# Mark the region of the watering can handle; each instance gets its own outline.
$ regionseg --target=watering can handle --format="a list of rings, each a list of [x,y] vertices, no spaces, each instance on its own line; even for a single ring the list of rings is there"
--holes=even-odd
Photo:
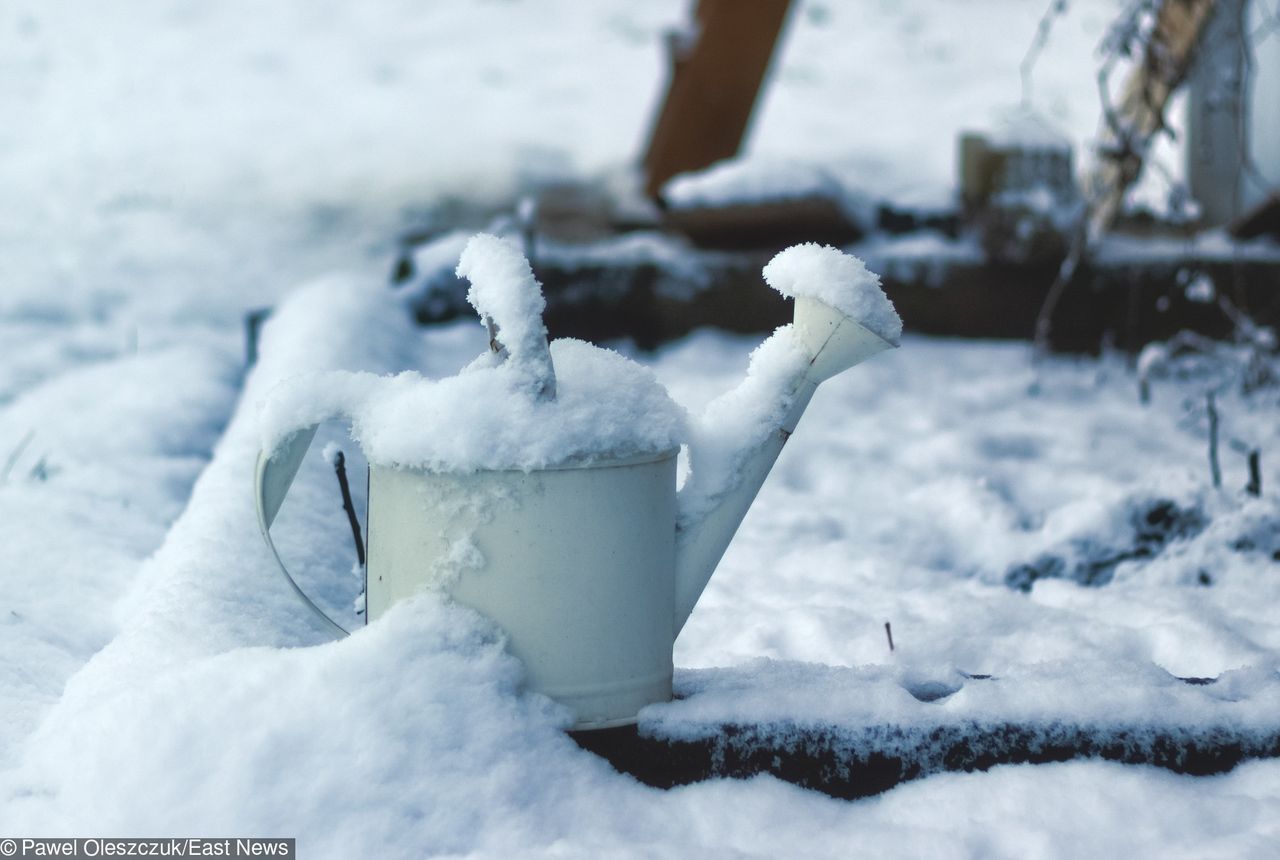
[[[287,569],[271,537],[270,528],[288,492],[318,428],[317,424],[291,434],[272,451],[259,451],[255,470],[255,494],[257,515],[261,532],[279,568],[292,590],[321,621],[326,628],[340,638],[349,632],[328,616],[303,592]]]

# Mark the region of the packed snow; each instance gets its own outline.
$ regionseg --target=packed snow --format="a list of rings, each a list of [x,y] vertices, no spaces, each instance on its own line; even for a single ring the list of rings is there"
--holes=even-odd
[[[1280,762],[1256,760],[1209,779],[1091,761],[933,775],[861,802],[840,802],[767,777],[655,791],[617,773],[564,736],[565,712],[526,689],[492,624],[429,593],[360,628],[351,542],[326,450],[343,449],[351,476],[365,468],[361,448],[338,422],[323,427],[272,532],[282,553],[316,602],[356,634],[331,643],[280,579],[255,523],[250,476],[263,438],[259,407],[291,382],[336,371],[356,379],[448,379],[488,346],[475,320],[420,330],[384,283],[405,231],[443,229],[458,207],[501,208],[541,182],[627,173],[666,71],[661,32],[684,19],[685,3],[359,3],[14,0],[0,8],[0,181],[8,205],[0,210],[0,507],[7,527],[0,553],[0,835],[297,835],[301,856],[759,855],[996,857],[1106,855],[1270,856],[1280,838]],[[681,702],[646,710],[645,726],[687,732],[700,720],[841,719],[865,745],[890,721],[916,727],[1015,718],[1122,719],[1196,730],[1219,720],[1252,732],[1273,718],[1280,653],[1275,392],[1220,389],[1222,488],[1209,481],[1203,375],[1152,372],[1147,405],[1124,357],[1028,363],[1025,346],[907,336],[903,346],[823,386],[674,647]],[[905,202],[949,199],[956,131],[984,127],[1020,94],[1017,70],[1045,4],[1011,0],[949,5],[915,1],[873,4],[798,3],[747,142],[747,156],[828,165],[843,185]],[[1119,2],[1080,0],[1059,20],[1034,72],[1034,103],[1081,148],[1097,127],[1091,53]],[[691,416],[741,383],[761,338],[699,332],[648,356],[614,345],[647,369],[626,380],[632,395],[660,383]],[[255,367],[244,373],[244,313],[269,306]],[[1262,495],[1246,494],[1247,462],[1230,437],[1262,450]],[[469,231],[438,252],[451,276]],[[1150,251],[1117,241],[1101,252],[1136,259]],[[558,397],[572,397],[572,374],[560,374]],[[1190,687],[1172,676],[1220,680]]]
[[[676,176],[662,188],[663,200],[674,209],[691,209],[743,204],[747,205],[804,199],[824,199],[835,203],[855,223],[868,227],[874,223],[872,201],[847,176],[843,177],[818,164],[792,160],[763,157],[725,160],[705,169]]]

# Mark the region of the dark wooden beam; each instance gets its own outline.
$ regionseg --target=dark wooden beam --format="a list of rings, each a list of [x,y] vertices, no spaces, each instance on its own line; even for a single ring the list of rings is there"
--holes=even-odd
[[[937,773],[984,771],[1001,764],[1041,764],[1091,758],[1126,764],[1158,766],[1176,773],[1200,776],[1226,773],[1245,760],[1280,757],[1280,732],[1240,730],[1228,720],[1220,725],[1186,726],[1101,725],[974,723],[913,729],[888,725],[857,728],[834,726],[792,726],[781,732],[766,726],[738,725],[711,726],[703,736],[675,739],[641,733],[636,726],[570,734],[579,746],[610,761],[614,768],[652,786],[664,789],[714,778],[749,778],[763,773],[844,800],[874,795],[900,784]]]
[[[1280,240],[1280,193],[1275,193],[1242,215],[1228,226],[1228,232],[1234,237],[1247,240],[1265,236]]]

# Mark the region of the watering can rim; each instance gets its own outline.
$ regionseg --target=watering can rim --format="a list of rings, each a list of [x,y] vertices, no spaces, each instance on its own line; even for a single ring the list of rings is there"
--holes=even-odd
[[[617,468],[659,463],[676,457],[681,451],[680,445],[655,451],[649,451],[617,457],[601,456],[577,457],[549,465],[525,469],[517,468],[438,469],[427,466],[410,466],[394,464],[370,463],[370,469],[406,472],[428,475],[467,477],[482,474],[498,474],[525,475],[542,472],[583,470]]]

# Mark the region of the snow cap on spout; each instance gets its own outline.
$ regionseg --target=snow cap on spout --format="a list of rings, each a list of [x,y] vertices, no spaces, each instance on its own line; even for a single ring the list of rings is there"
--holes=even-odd
[[[886,349],[897,346],[902,322],[880,287],[878,278],[858,259],[830,247],[807,243],[780,252],[764,269],[765,281],[784,295],[795,297],[795,325],[782,327],[755,354],[747,377],[740,386],[709,405],[698,435],[690,444],[691,475],[677,496],[679,511],[676,568],[675,630],[684,625],[772,467],[821,382]],[[704,468],[709,455],[729,467]],[[707,417],[736,416],[736,421],[707,421]]]
[[[830,246],[807,243],[789,248],[776,255],[764,268],[763,275],[768,284],[783,295],[795,298],[795,321],[797,332],[812,359],[808,375],[815,383],[827,379],[887,348],[898,345],[902,330],[902,322],[880,285],[880,278],[859,259]]]

